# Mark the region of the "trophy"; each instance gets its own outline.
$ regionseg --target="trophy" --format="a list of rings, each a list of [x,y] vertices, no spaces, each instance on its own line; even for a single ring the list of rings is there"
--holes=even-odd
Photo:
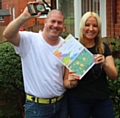
[[[44,5],[45,4],[34,3],[30,3],[28,4],[27,5],[28,9],[31,15],[37,15],[38,12],[41,12],[41,16],[42,15],[46,14],[50,11],[46,9]]]

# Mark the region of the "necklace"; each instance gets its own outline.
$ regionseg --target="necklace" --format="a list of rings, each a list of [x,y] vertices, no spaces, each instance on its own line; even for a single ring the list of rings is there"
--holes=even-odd
[[[95,75],[95,72],[93,68],[92,69],[93,77],[96,79],[101,75],[102,71],[102,66],[100,64],[100,70],[98,74],[99,75]]]

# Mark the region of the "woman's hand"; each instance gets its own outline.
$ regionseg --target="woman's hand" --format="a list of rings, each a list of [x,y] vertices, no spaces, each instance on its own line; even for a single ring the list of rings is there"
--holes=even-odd
[[[75,80],[78,80],[80,78],[76,73],[75,71],[69,71],[68,80],[70,81],[73,80],[71,81]]]
[[[65,68],[64,82],[64,85],[65,87],[70,89],[75,87],[79,84],[78,83],[80,77],[77,75],[75,71],[70,71],[69,69]]]
[[[118,78],[117,77],[118,73],[114,63],[114,60],[112,56],[111,55],[106,57],[106,59],[104,55],[100,54],[96,54],[94,55],[95,57],[95,63],[97,64],[101,64],[101,65],[104,69],[106,73],[106,74],[109,78],[114,80]]]
[[[100,54],[96,54],[94,55],[95,57],[95,63],[98,64],[102,64],[100,65],[104,67],[106,64],[106,60],[104,55]]]
[[[78,85],[78,81],[80,77],[73,71],[69,71],[68,79],[70,84],[70,87],[73,88],[77,86]]]

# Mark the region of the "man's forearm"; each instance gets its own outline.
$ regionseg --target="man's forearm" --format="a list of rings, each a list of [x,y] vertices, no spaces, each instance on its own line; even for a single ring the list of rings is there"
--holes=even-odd
[[[3,33],[3,34],[5,37],[5,38],[9,40],[10,39],[16,36],[20,28],[28,19],[26,18],[22,15],[20,15],[20,16],[11,22],[6,28]]]
[[[36,14],[38,15],[31,16],[31,15],[28,10],[28,7],[26,7],[22,13],[21,15],[11,22],[9,24],[6,28],[3,33],[3,35],[8,41],[12,43],[16,46],[19,46],[20,40],[20,35],[19,30],[22,25],[28,20],[32,18],[36,18],[36,17],[40,16],[41,13]],[[37,3],[35,2],[29,2],[32,3]]]

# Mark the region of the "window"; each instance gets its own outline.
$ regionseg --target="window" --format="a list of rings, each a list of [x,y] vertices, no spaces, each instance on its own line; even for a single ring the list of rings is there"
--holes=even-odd
[[[81,0],[82,16],[85,12],[89,11],[93,11],[97,13],[99,16],[100,10],[100,5],[99,0]]]
[[[0,22],[5,20],[3,18],[1,15],[0,17]]]
[[[92,11],[96,13],[100,16],[102,23],[102,37],[105,37],[106,35],[106,0],[81,0],[81,7],[82,11],[81,16],[81,18],[83,14],[88,11]]]
[[[56,0],[57,2],[57,8],[63,11],[63,12],[65,16],[65,23],[67,32],[71,33],[72,34],[77,38],[79,38],[79,23],[81,18],[85,12],[90,11],[96,12],[101,18],[102,24],[102,36],[105,37],[106,35],[106,0]]]
[[[57,8],[61,10],[63,13],[65,17],[65,28],[66,32],[70,33],[74,35],[74,0],[58,0],[57,3]]]

